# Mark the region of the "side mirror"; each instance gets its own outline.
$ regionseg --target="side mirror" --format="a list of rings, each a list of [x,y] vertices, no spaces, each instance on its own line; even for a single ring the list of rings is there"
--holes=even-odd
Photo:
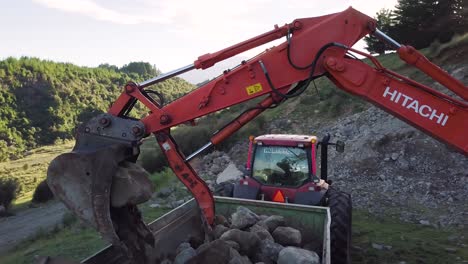
[[[250,169],[247,164],[244,167],[240,168],[240,170],[242,173],[242,178],[244,178],[244,179],[248,176],[250,176]]]
[[[343,153],[345,148],[345,143],[342,141],[338,140],[335,145],[336,145],[336,151],[340,153]]]

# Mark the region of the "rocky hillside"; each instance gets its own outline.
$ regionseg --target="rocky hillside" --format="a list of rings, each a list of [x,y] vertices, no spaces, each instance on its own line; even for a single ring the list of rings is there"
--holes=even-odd
[[[352,194],[355,208],[367,210],[373,214],[397,217],[403,220],[438,227],[456,226],[461,228],[468,226],[468,206],[465,199],[468,195],[468,158],[449,147],[383,111],[372,106],[365,111],[326,122],[315,120],[296,120],[293,115],[275,120],[264,133],[316,134],[322,136],[329,132],[335,140],[342,140],[346,142],[345,154],[330,151],[329,162],[329,177],[339,188]],[[229,151],[229,156],[234,159],[239,166],[243,166],[247,149],[247,142],[240,142]],[[466,84],[468,80],[468,65],[449,67],[452,74]]]
[[[355,206],[376,214],[396,216],[405,221],[417,222],[421,224],[445,227],[449,225],[466,226],[468,213],[465,198],[468,194],[468,158],[410,126],[380,110],[373,107],[363,113],[340,119],[337,125],[320,128],[322,134],[326,132],[334,135],[336,139],[344,140],[347,144],[345,153],[339,154],[332,151],[330,158],[330,177],[340,189],[350,192],[353,196]]]
[[[314,134],[321,137],[330,132],[334,140],[346,141],[345,153],[330,151],[329,164],[329,177],[337,187],[352,194],[355,208],[366,210],[374,215],[388,216],[410,222],[437,227],[456,227],[467,228],[468,208],[464,197],[468,196],[468,158],[407,124],[361,100],[339,92],[330,84],[321,80],[317,83],[323,100],[319,100],[313,89],[308,89],[301,97],[293,99],[277,108],[266,112],[261,116],[262,126],[244,129],[255,135],[271,133]],[[220,176],[224,177],[231,172],[239,173],[233,166],[233,161],[240,170],[245,165],[247,150],[247,135],[244,139],[212,153],[194,162],[193,166],[212,188],[216,189]],[[462,58],[468,51],[468,42],[458,42],[451,46],[439,47],[437,51],[425,50],[424,52],[456,78],[468,84],[468,67]],[[378,58],[383,64],[418,81],[450,94],[444,89],[413,68],[404,65],[393,53]],[[206,142],[208,138],[198,141]]]

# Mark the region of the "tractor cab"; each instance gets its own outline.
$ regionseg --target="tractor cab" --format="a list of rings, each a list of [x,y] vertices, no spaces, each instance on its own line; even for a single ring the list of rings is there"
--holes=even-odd
[[[316,136],[304,135],[270,134],[249,138],[249,148],[246,165],[246,174],[239,184],[234,186],[233,197],[252,199],[260,199],[269,201],[316,205],[320,203],[326,190],[321,189],[320,180],[327,180],[326,173],[323,169],[326,165],[327,156],[326,155],[328,145],[337,145],[337,150],[341,151],[344,147],[344,143],[340,142],[334,143],[329,142],[329,134],[319,141]],[[319,177],[317,171],[317,163],[316,154],[319,146],[321,146],[321,172]]]
[[[253,153],[250,155],[251,159],[247,163],[247,169],[250,173],[251,177],[264,185],[268,185],[280,187],[289,187],[296,188],[309,181],[318,180],[316,173],[316,169],[315,144],[318,139],[314,136],[286,135],[262,135],[249,142],[253,146],[248,150]]]

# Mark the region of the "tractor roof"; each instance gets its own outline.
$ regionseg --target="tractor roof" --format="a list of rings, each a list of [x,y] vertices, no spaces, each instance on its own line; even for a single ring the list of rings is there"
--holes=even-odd
[[[262,135],[255,138],[255,141],[259,142],[259,141],[266,144],[272,144],[272,145],[284,143],[292,143],[296,144],[301,143],[307,144],[308,143],[310,144],[314,139],[314,142],[318,141],[316,136],[308,135],[300,135],[280,134],[269,134],[265,135]],[[288,145],[290,144],[285,144]]]

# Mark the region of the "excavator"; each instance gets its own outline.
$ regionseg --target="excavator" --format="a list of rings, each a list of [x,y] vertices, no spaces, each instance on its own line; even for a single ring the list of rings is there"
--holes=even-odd
[[[297,19],[282,26],[275,25],[272,30],[216,52],[202,55],[191,64],[142,82],[128,82],[120,95],[107,111],[78,126],[75,133],[76,144],[71,152],[60,155],[51,162],[48,170],[47,181],[54,194],[79,218],[94,227],[106,241],[121,249],[134,263],[144,263],[145,248],[154,244],[154,239],[149,229],[143,221],[137,205],[149,199],[153,188],[144,170],[135,163],[140,152],[139,148],[144,138],[154,135],[171,168],[179,179],[193,195],[202,213],[202,217],[208,233],[215,220],[215,210],[212,192],[189,164],[190,160],[223,141],[261,113],[303,93],[315,79],[325,77],[331,80],[338,88],[364,99],[468,156],[468,88],[445,71],[429,61],[423,54],[410,46],[402,45],[378,29],[376,20],[350,7],[342,12],[317,17]],[[150,86],[194,69],[206,69],[219,62],[251,49],[284,37],[284,42],[267,50],[231,69],[224,71],[221,75],[187,94],[165,105],[160,93],[149,88]],[[208,143],[190,155],[184,155],[171,135],[171,128],[183,124],[194,124],[198,118],[256,98],[258,103],[215,132]],[[351,47],[366,35],[373,35],[395,49],[400,58],[408,64],[417,68],[454,93],[450,96],[385,68],[375,57]],[[138,101],[147,108],[148,114],[140,119],[130,118],[130,113]],[[323,179],[312,184],[315,189],[327,191],[328,185]],[[367,58],[370,64],[358,59],[357,55]]]

